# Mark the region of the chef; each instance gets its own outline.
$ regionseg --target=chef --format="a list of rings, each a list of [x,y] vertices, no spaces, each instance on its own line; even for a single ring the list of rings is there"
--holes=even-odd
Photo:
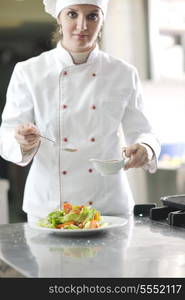
[[[59,26],[60,40],[55,48],[38,56],[16,64],[8,87],[6,104],[2,116],[2,122],[0,131],[1,143],[1,154],[4,159],[20,166],[25,166],[32,162],[25,186],[23,209],[27,214],[29,222],[34,222],[39,218],[45,216],[54,209],[59,209],[64,202],[83,205],[92,202],[94,207],[100,211],[102,215],[128,215],[132,213],[134,203],[127,179],[126,169],[142,167],[152,173],[156,171],[160,147],[159,143],[153,132],[149,121],[144,111],[140,82],[138,74],[135,67],[100,50],[98,46],[98,39],[105,21],[108,0],[44,0],[45,11],[55,18]],[[129,158],[124,168],[116,174],[102,177],[94,168],[89,159],[94,158],[105,160],[114,159],[122,159],[123,151],[118,133],[121,124],[125,138],[124,153]]]

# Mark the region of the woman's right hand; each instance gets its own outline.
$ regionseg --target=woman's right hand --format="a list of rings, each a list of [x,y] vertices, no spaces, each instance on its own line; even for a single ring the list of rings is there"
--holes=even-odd
[[[15,130],[15,138],[20,145],[23,152],[26,152],[34,148],[39,145],[40,141],[40,137],[39,134],[40,134],[37,128],[34,124],[30,123],[26,123],[28,124],[22,124],[17,126]]]

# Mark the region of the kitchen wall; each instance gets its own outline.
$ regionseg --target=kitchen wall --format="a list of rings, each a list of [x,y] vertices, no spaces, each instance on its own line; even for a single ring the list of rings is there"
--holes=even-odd
[[[108,12],[107,21],[105,25],[103,39],[103,49],[110,54],[126,61],[136,66],[138,70],[142,82],[144,99],[147,112],[157,136],[162,144],[166,143],[185,142],[184,130],[185,126],[184,122],[185,108],[185,76],[183,72],[185,57],[185,49],[183,54],[182,48],[179,42],[183,43],[183,32],[185,32],[185,24],[180,26],[180,20],[174,29],[167,12],[174,15],[176,10],[178,11],[176,18],[178,22],[179,10],[174,6],[177,1],[182,7],[183,1],[153,0],[115,0],[110,0],[110,8]],[[159,202],[160,197],[166,194],[185,193],[184,178],[184,171],[175,167],[163,169],[159,167],[158,171],[153,175],[147,173],[140,169],[129,170],[127,173],[136,203],[155,202]],[[165,35],[169,24],[174,35],[172,36]],[[184,19],[181,12],[181,22]],[[176,40],[172,40],[175,33]]]
[[[30,22],[38,22],[40,23],[51,22],[52,20],[49,15],[44,13],[43,10],[43,5],[42,0],[31,0],[33,1],[27,0],[1,0],[0,3],[0,27],[14,27],[19,26],[23,23]]]
[[[149,53],[148,42],[147,14],[147,0],[110,0],[109,8],[104,28],[103,43],[102,48],[110,54],[114,56],[125,60],[135,65],[140,73],[140,77],[144,79],[148,78],[149,74],[148,63],[148,57]]]

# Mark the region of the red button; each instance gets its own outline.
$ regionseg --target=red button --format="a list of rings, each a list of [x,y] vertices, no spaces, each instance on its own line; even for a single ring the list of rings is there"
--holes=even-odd
[[[63,104],[65,105],[62,105],[63,110],[64,109],[67,109],[67,105]]]
[[[63,176],[64,175],[67,175],[67,171],[62,171]]]
[[[96,73],[93,73],[92,76],[95,77],[96,77]]]
[[[91,169],[88,170],[90,174],[91,173],[94,171]]]
[[[95,142],[95,138],[91,138],[91,142]]]
[[[67,71],[64,71],[63,74],[65,76],[68,74]]]
[[[94,104],[92,107],[93,110],[96,110],[96,106]]]
[[[64,142],[68,142],[68,139],[66,138],[63,139]]]

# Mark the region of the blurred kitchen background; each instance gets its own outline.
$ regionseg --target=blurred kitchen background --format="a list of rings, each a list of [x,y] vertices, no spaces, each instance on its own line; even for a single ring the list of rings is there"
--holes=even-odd
[[[142,82],[144,99],[146,103],[146,107],[154,128],[162,144],[162,149],[159,162],[159,168],[155,174],[149,174],[141,169],[129,170],[127,173],[136,203],[155,203],[160,204],[160,197],[165,195],[180,194],[185,193],[185,66],[185,0],[110,0],[110,4],[100,47],[112,55],[125,60],[137,67]],[[44,13],[42,0],[0,0],[0,106],[1,114],[5,104],[7,88],[13,68],[17,62],[39,54],[44,51],[52,48],[51,39],[52,33],[55,29],[55,21],[48,14]],[[26,221],[26,216],[22,209],[22,202],[25,182],[30,166],[22,168],[0,158],[0,224]]]

